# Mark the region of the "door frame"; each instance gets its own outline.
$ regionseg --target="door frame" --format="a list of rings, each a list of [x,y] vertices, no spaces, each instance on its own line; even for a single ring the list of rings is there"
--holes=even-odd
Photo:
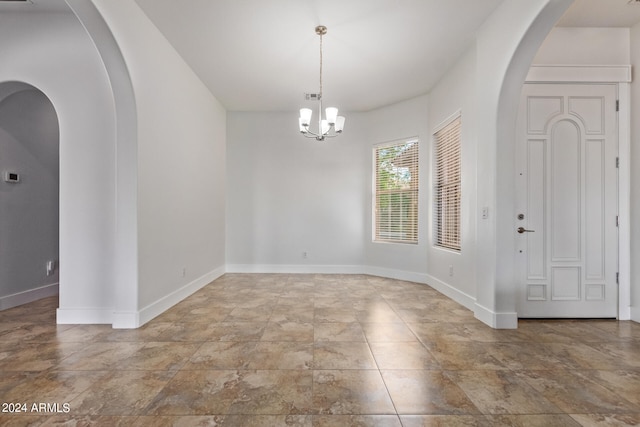
[[[618,179],[618,320],[631,320],[630,267],[630,243],[631,239],[630,220],[630,129],[631,125],[630,110],[630,84],[632,80],[631,65],[605,66],[571,66],[537,65],[531,66],[524,83],[559,83],[568,84],[575,83],[584,84],[613,83],[617,85],[618,95],[618,156],[619,160]]]

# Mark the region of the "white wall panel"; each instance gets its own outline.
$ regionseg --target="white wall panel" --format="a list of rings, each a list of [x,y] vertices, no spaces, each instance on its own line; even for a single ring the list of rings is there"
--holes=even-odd
[[[548,141],[544,139],[538,140],[529,140],[527,146],[528,152],[527,163],[527,206],[525,220],[526,228],[535,231],[527,234],[527,276],[529,280],[543,280],[547,278],[546,247],[547,240],[545,232],[545,216],[547,205],[547,182],[546,178],[547,164],[547,154]]]
[[[561,97],[529,97],[528,102],[527,132],[530,134],[538,134],[543,135],[548,132],[547,127],[546,127],[551,118],[564,112],[564,104]]]
[[[587,135],[594,134],[598,135],[606,132],[604,116],[604,97],[568,97],[568,112],[579,118],[581,122],[585,127],[585,132]]]
[[[605,203],[604,194],[604,169],[605,149],[603,140],[586,140],[585,145],[585,204],[584,208],[585,222],[585,272],[587,280],[604,280],[605,267],[604,240],[605,235],[604,212]]]
[[[560,300],[567,301],[580,301],[582,297],[581,286],[580,267],[551,267],[551,299],[556,301]]]
[[[551,213],[550,220],[552,229],[551,252],[551,260],[556,261],[581,260],[581,189],[580,185],[581,165],[581,151],[579,135],[579,130],[575,123],[567,120],[562,120],[556,124],[552,131],[552,138],[554,142],[551,147]]]

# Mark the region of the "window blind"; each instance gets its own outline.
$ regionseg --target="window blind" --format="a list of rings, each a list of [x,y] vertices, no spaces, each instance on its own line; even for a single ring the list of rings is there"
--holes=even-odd
[[[374,241],[380,241],[406,243],[418,243],[418,140],[398,142],[374,147],[375,165],[375,200]]]
[[[461,119],[459,116],[435,133],[435,166],[434,213],[435,245],[458,251],[461,249],[460,226],[461,192],[461,171],[460,148]]]

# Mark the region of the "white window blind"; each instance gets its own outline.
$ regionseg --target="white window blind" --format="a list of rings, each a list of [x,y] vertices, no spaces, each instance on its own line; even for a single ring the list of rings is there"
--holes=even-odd
[[[418,140],[412,140],[378,146],[374,147],[375,167],[374,240],[379,241],[408,243],[418,243]]]
[[[460,226],[461,192],[461,178],[460,141],[461,118],[459,116],[435,133],[435,186],[434,193],[435,197],[434,210],[435,245],[458,251],[461,249]]]

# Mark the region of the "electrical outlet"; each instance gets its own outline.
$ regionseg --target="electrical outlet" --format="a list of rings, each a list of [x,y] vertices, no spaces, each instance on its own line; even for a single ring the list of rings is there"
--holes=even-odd
[[[302,257],[303,259],[307,259],[308,257],[308,252],[304,251],[303,253],[302,251]]]
[[[182,277],[185,277],[186,275],[186,267],[183,267],[182,270]]]
[[[56,262],[55,260],[51,260],[46,262],[46,275],[49,276],[53,275],[55,271],[56,267]]]
[[[449,276],[453,276],[454,274],[454,268],[451,264],[449,267]]]

